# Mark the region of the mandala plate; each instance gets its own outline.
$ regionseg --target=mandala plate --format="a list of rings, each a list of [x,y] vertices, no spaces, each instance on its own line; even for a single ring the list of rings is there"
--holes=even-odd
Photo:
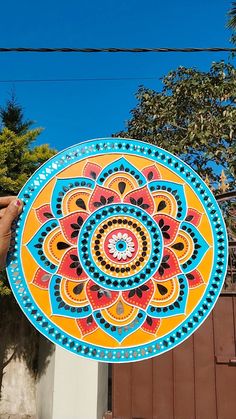
[[[20,197],[25,203],[24,209],[15,227],[14,241],[9,254],[8,276],[17,301],[28,318],[38,330],[52,341],[74,353],[95,360],[107,362],[128,362],[141,360],[158,355],[178,345],[198,328],[212,309],[222,288],[227,265],[227,236],[221,213],[213,195],[195,172],[179,159],[160,148],[135,140],[107,138],[94,140],[76,145],[58,154],[42,166],[31,178],[20,193]]]

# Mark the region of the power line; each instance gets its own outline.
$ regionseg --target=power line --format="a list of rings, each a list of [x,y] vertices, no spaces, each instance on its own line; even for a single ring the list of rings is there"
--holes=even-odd
[[[141,80],[156,80],[159,78],[157,77],[115,77],[113,78],[73,78],[53,79],[4,79],[0,79],[0,83],[46,83],[48,82],[53,83],[64,82],[68,82],[99,81],[120,81]]]
[[[151,53],[172,53],[170,52],[179,53],[186,53],[209,52],[236,52],[236,48],[217,47],[203,48],[27,48],[23,47],[19,48],[6,48],[0,47],[0,53],[14,52],[21,53],[56,53],[54,52],[61,53]]]

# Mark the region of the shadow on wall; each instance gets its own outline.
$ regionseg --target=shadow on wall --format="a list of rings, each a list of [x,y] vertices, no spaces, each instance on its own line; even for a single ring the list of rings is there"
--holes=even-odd
[[[12,294],[0,297],[0,400],[2,395],[2,388],[3,378],[6,371],[6,367],[10,364],[12,360],[19,360],[24,361],[30,374],[35,380],[40,378],[46,369],[54,350],[54,345],[46,339],[44,339],[44,350],[40,352],[40,356],[39,358],[40,343],[40,339],[43,340],[39,333],[31,324],[22,312],[15,300]]]

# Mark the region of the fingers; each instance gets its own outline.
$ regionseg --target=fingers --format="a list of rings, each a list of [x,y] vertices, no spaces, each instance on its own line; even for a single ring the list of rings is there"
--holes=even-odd
[[[0,237],[4,236],[10,232],[12,223],[15,218],[19,215],[22,209],[23,203],[18,199],[14,198],[12,201],[11,199],[9,204],[5,209],[0,221]]]
[[[8,233],[3,235],[0,234],[0,269],[2,269],[4,268],[6,263],[7,253],[9,249],[11,238],[11,232]]]
[[[12,223],[17,216],[19,215],[22,210],[23,205],[22,201],[14,197],[4,197],[6,199],[0,198],[0,205],[7,205],[6,207],[1,209],[0,224],[0,269],[4,267],[6,261],[7,253],[9,249],[11,238],[11,229]],[[8,201],[8,206],[7,204]]]
[[[0,197],[0,208],[3,208],[8,206],[12,201],[16,200],[16,197],[14,196],[7,196],[5,197]]]
[[[3,209],[0,209],[0,220],[2,218],[5,212],[5,208],[1,208]]]

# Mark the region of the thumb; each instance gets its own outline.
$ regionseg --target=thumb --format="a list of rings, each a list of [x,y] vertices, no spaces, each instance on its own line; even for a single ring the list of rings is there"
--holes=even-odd
[[[18,199],[16,199],[11,202],[6,209],[4,215],[1,220],[1,228],[0,226],[1,234],[3,235],[7,233],[11,230],[11,227],[12,223],[14,220],[20,213],[22,209],[23,203]]]

